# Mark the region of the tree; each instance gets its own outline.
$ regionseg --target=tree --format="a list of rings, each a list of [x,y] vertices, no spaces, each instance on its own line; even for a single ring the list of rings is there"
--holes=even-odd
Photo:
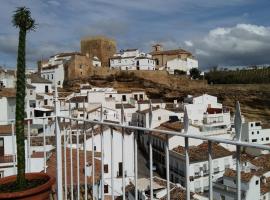
[[[26,35],[28,31],[35,30],[36,25],[35,20],[31,17],[31,13],[29,9],[25,7],[20,7],[15,10],[12,20],[12,25],[19,29],[19,41],[18,45],[17,64],[17,73],[16,96],[16,133],[17,155],[17,183],[19,188],[24,188],[26,183],[25,176],[25,152],[24,131],[24,120],[25,114],[24,116],[25,106],[25,87],[26,83],[25,68],[25,53]]]
[[[196,68],[192,68],[190,71],[190,76],[194,79],[198,79],[200,76],[200,70]]]

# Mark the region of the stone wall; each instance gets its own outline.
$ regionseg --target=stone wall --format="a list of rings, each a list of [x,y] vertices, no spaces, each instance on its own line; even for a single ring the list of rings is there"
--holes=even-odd
[[[96,56],[101,60],[101,63],[102,67],[109,67],[109,58],[113,57],[113,56],[116,52],[116,42],[113,40],[102,36],[98,36],[96,37],[88,37],[81,40],[81,52],[84,54],[89,55],[90,58]]]

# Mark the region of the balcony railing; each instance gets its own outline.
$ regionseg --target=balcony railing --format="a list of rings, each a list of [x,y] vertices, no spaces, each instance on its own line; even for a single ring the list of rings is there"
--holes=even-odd
[[[56,116],[51,116],[41,117],[43,120],[43,133],[44,157],[44,170],[46,173],[49,160],[46,155],[46,139],[47,135],[45,122],[48,118],[53,119],[55,139],[54,141],[56,162],[54,167],[56,174],[56,199],[82,199],[80,198],[88,199],[89,195],[92,195],[93,199],[99,199],[104,200],[105,196],[103,189],[105,185],[104,158],[104,127],[109,128],[111,135],[111,170],[112,175],[114,172],[115,154],[113,144],[115,137],[113,137],[113,130],[118,129],[122,134],[122,171],[125,172],[126,164],[124,147],[126,146],[124,138],[125,136],[124,131],[126,130],[134,132],[133,142],[134,146],[129,148],[134,148],[134,179],[135,195],[134,199],[138,200],[138,165],[142,164],[138,162],[138,148],[137,143],[140,135],[148,136],[149,148],[148,153],[150,170],[149,175],[150,184],[149,188],[150,194],[150,199],[154,199],[153,186],[153,149],[151,132],[154,131],[167,136],[176,136],[183,137],[185,142],[185,182],[186,190],[185,195],[187,200],[191,200],[190,185],[190,171],[189,148],[189,139],[196,139],[208,142],[208,148],[209,198],[211,200],[213,199],[213,175],[217,170],[217,168],[214,169],[212,159],[212,147],[213,143],[222,143],[236,146],[236,164],[237,178],[236,199],[241,200],[240,161],[241,147],[247,147],[268,150],[270,150],[270,146],[214,137],[210,137],[200,134],[193,134],[188,131],[184,133],[182,132],[170,131],[133,126],[126,125],[124,121],[124,109],[122,108],[120,124],[104,122],[101,115],[100,121],[74,118],[63,116],[56,112]],[[99,131],[101,144],[101,153],[100,157],[101,167],[97,167],[94,142],[92,142],[91,151],[91,160],[88,159],[86,148],[86,139],[90,136],[94,140],[94,127],[99,126]],[[164,148],[166,172],[167,184],[166,182],[167,194],[166,198],[170,199],[170,162],[168,138]],[[31,172],[31,146],[30,123],[32,119],[26,119],[28,128],[27,137],[27,148],[26,157],[27,171]],[[125,187],[128,183],[125,176],[122,176],[122,199],[126,199],[125,192]],[[111,176],[110,190],[114,191],[115,186],[120,182],[115,181],[116,177]],[[84,124],[81,129],[71,127],[75,124]],[[99,183],[101,190],[97,192],[94,186]],[[13,155],[12,159],[14,167],[16,166],[16,160]],[[89,168],[88,162],[92,162],[91,170],[84,170]],[[111,199],[115,199],[115,193],[111,192]],[[152,121],[151,112],[149,122],[151,128]],[[90,177],[87,171],[92,171]],[[72,175],[67,176],[67,172]]]
[[[12,155],[3,155],[5,156],[0,156],[0,164],[3,163],[13,163],[13,160],[14,156]]]

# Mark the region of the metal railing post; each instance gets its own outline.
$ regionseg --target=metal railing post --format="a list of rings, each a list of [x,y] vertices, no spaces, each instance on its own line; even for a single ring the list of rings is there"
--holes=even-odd
[[[170,165],[169,160],[169,139],[167,134],[166,139],[165,149],[166,161],[166,172],[167,188],[167,200],[170,200],[170,174],[169,163]]]
[[[15,136],[15,130],[14,123],[13,121],[11,126],[12,128],[12,151],[13,157],[12,155],[13,161],[13,170],[14,176],[17,172],[16,171],[16,153],[15,146],[16,142],[15,139],[16,141]]]
[[[56,153],[57,167],[56,165],[57,171],[57,198],[59,199],[63,199],[63,195],[62,180],[62,153],[61,138],[61,134],[59,124],[58,117],[55,118],[56,122],[55,134],[56,138]]]
[[[100,135],[101,133],[101,191],[102,189],[101,194],[101,200],[104,200],[104,179],[105,181],[104,174],[104,140],[103,125],[100,125],[101,129],[100,131],[101,131]],[[101,122],[103,122],[103,107],[101,103],[100,121]]]
[[[123,200],[125,200],[125,130],[124,128],[120,129],[122,130],[122,186],[123,196]],[[121,105],[121,125],[124,125],[124,107],[122,102]]]
[[[212,162],[212,142],[210,141],[208,141],[208,160],[209,176],[209,200],[213,200],[213,186],[212,177],[213,173]]]
[[[113,130],[111,127],[110,131],[111,129],[111,192],[112,200],[114,200],[114,151],[113,136]]]
[[[138,177],[138,166],[137,162],[138,164],[137,149],[137,134],[138,133],[134,132],[134,161],[135,159],[134,163],[135,177],[135,200],[138,200],[138,185],[137,181]]]
[[[186,186],[186,199],[189,200],[190,200],[190,180],[189,163],[189,138],[187,137],[185,137],[185,162],[186,178],[185,182]],[[189,135],[189,119],[187,111],[187,110],[185,107],[184,114],[184,130],[185,134]]]
[[[149,156],[150,164],[149,162],[150,166],[150,199],[153,200],[153,158],[152,145],[152,141],[151,132],[149,132],[148,138],[149,142]],[[151,130],[152,126],[152,107],[151,100],[148,102],[150,102],[149,107],[149,127]]]
[[[43,154],[44,158],[44,171],[46,174],[47,169],[46,171],[46,160],[47,162],[46,153],[46,137],[45,133],[46,135],[45,120],[46,115],[44,112],[43,117],[44,117],[43,120],[43,150],[44,156]]]
[[[30,174],[31,170],[31,149],[30,151],[31,146],[31,142],[30,129],[30,121],[28,118],[27,123],[28,127],[27,132],[27,159],[28,157],[27,162],[27,170]]]
[[[93,199],[95,199],[94,187],[95,183],[95,156],[94,141],[94,128],[92,125],[91,130],[92,146],[92,191]]]
[[[237,181],[237,200],[241,200],[241,175],[240,160],[240,151],[241,147],[238,145],[237,144],[236,159],[236,165],[237,179],[236,183]]]

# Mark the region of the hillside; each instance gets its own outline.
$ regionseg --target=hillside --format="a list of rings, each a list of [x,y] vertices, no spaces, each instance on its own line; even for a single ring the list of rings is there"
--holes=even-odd
[[[79,84],[83,82],[85,83],[89,83],[94,86],[103,87],[113,87],[121,89],[137,88],[141,88],[145,89],[150,98],[161,98],[165,100],[172,101],[176,99],[181,102],[187,94],[195,95],[200,95],[204,93],[217,96],[221,103],[228,107],[233,111],[236,100],[239,100],[241,105],[242,111],[245,117],[249,120],[260,120],[264,122],[270,123],[270,84],[240,84],[209,85],[206,81],[198,80],[190,80],[184,76],[177,76],[169,75],[164,71],[140,71],[128,72],[110,71],[106,69],[99,70],[101,71],[96,70],[85,80],[77,80],[66,82],[66,88],[73,91],[79,88]]]

